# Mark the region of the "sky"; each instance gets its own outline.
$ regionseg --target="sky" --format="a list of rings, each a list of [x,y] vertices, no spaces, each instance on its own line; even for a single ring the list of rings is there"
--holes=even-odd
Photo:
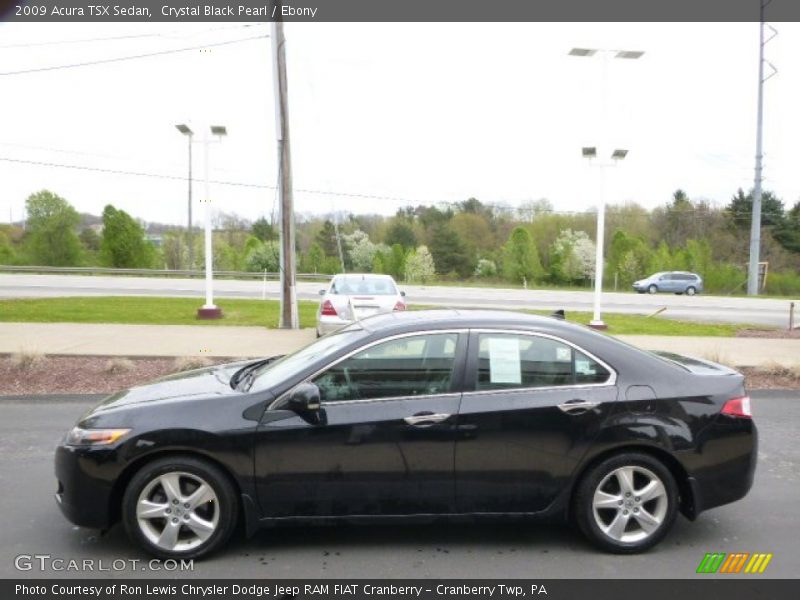
[[[285,25],[295,206],[298,213],[345,211],[391,215],[401,206],[459,201],[473,196],[487,203],[513,206],[546,197],[558,211],[587,211],[604,199],[610,203],[636,202],[649,208],[664,204],[679,187],[691,197],[725,205],[738,187],[752,188],[755,147],[758,40],[758,23],[504,24],[358,24],[308,23]],[[277,167],[271,45],[268,24],[158,23],[126,24],[0,23],[0,81],[2,91],[0,141],[0,222],[21,219],[27,195],[42,189],[54,190],[81,211],[99,214],[108,202],[146,221],[185,224],[187,217],[187,141],[173,126],[188,122],[199,140],[210,125],[226,125],[229,136],[209,147],[210,179],[245,185],[211,185],[212,207],[253,219],[275,212]],[[764,116],[765,185],[791,206],[800,199],[797,141],[800,123],[800,23],[778,23],[778,36],[767,45],[767,57],[780,71],[765,84]],[[595,168],[580,156],[582,146],[597,146],[601,164],[615,147],[630,150],[626,159],[611,169]],[[645,51],[640,60],[619,60],[610,53],[585,59],[567,56],[572,47]],[[202,217],[203,144],[194,144],[194,223]],[[84,67],[34,70],[183,48],[199,49]],[[151,174],[147,177],[60,168],[54,163]]]

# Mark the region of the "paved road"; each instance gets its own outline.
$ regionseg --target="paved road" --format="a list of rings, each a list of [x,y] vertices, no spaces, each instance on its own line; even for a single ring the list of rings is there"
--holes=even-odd
[[[269,578],[383,577],[404,578],[442,578],[521,577],[676,578],[691,577],[706,551],[773,552],[774,556],[765,577],[797,577],[800,558],[800,450],[796,442],[797,424],[800,420],[800,393],[754,393],[753,407],[761,434],[760,462],[753,491],[740,502],[705,513],[693,524],[680,517],[668,539],[648,554],[626,557],[598,553],[567,527],[534,525],[441,525],[314,528],[288,528],[261,532],[250,540],[237,539],[227,550],[195,565],[194,572],[182,577]],[[0,401],[0,488],[0,531],[4,532],[0,556],[0,577],[42,577],[41,571],[18,572],[14,568],[14,557],[20,554],[46,554],[67,559],[103,559],[107,566],[115,559],[148,559],[129,543],[119,526],[104,535],[73,527],[60,514],[53,501],[52,451],[57,441],[88,406],[86,398],[56,401]],[[141,571],[125,571],[123,575],[164,577],[164,573]],[[81,576],[74,572],[50,573],[56,576]]]
[[[734,322],[786,326],[788,322],[789,301],[759,298],[701,296],[689,297],[670,294],[640,295],[632,293],[604,293],[604,311],[633,314],[650,314],[663,307],[667,308],[663,315],[671,318],[704,321]],[[107,276],[13,274],[0,274],[0,297],[36,297],[109,295],[188,296],[203,297],[204,281],[199,279],[155,278]],[[430,287],[403,285],[410,302],[433,305],[505,308],[524,308],[551,310],[592,311],[593,293],[586,291],[561,291],[452,287]],[[216,296],[223,298],[277,298],[279,291],[277,282],[218,280],[215,284]],[[298,295],[299,299],[317,300],[321,283],[299,282]]]

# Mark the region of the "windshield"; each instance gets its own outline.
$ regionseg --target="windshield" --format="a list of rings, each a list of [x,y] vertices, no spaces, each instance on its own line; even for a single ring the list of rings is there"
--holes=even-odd
[[[341,276],[335,278],[331,286],[331,294],[354,295],[396,295],[396,289],[392,280],[387,277],[363,276]]]
[[[291,354],[285,356],[279,360],[263,365],[254,371],[252,384],[249,389],[250,392],[260,391],[271,388],[296,375],[310,364],[327,355],[332,354],[341,348],[367,335],[366,331],[356,326],[352,326],[325,336]]]

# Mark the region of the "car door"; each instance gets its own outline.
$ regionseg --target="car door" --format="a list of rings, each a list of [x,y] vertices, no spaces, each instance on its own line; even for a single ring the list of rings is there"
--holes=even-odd
[[[255,463],[258,498],[265,517],[308,517],[447,513],[454,509],[454,486],[453,473],[455,430],[466,353],[467,333],[454,330],[402,335],[372,343],[335,362],[311,378],[321,391],[321,423],[313,424],[287,410],[269,411],[258,430]]]
[[[465,389],[459,410],[459,436],[457,440],[455,460],[457,505],[459,512],[537,512],[546,509],[565,487],[617,398],[616,375],[609,365],[565,341],[542,334],[502,331],[472,331],[470,340]]]

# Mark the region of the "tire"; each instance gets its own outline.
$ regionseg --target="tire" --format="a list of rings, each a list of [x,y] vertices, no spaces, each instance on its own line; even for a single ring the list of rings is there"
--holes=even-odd
[[[647,289],[647,292],[650,294],[654,294],[658,292],[658,289],[656,285],[654,284],[650,284]]]
[[[124,493],[122,503],[122,519],[128,536],[157,558],[192,559],[205,556],[226,543],[236,526],[238,515],[238,501],[234,488],[226,474],[213,464],[190,456],[170,456],[147,464],[134,475]],[[140,518],[137,510],[139,506],[150,509],[151,515]],[[199,491],[199,496],[192,501],[192,495]],[[200,491],[201,484],[205,484],[204,491]]]
[[[689,286],[685,291],[686,295],[691,296],[695,295],[696,293],[696,288],[692,286]]]
[[[625,453],[610,457],[596,466],[583,477],[576,490],[573,500],[573,514],[580,530],[589,541],[601,549],[620,554],[631,554],[644,551],[654,546],[666,536],[676,519],[678,510],[678,489],[674,478],[669,470],[659,461],[650,455],[639,453]],[[647,501],[640,493],[652,484],[652,495]],[[633,486],[623,485],[622,480],[629,480],[632,473]],[[595,507],[595,499],[601,504],[609,505]],[[625,487],[631,488],[626,493]]]

